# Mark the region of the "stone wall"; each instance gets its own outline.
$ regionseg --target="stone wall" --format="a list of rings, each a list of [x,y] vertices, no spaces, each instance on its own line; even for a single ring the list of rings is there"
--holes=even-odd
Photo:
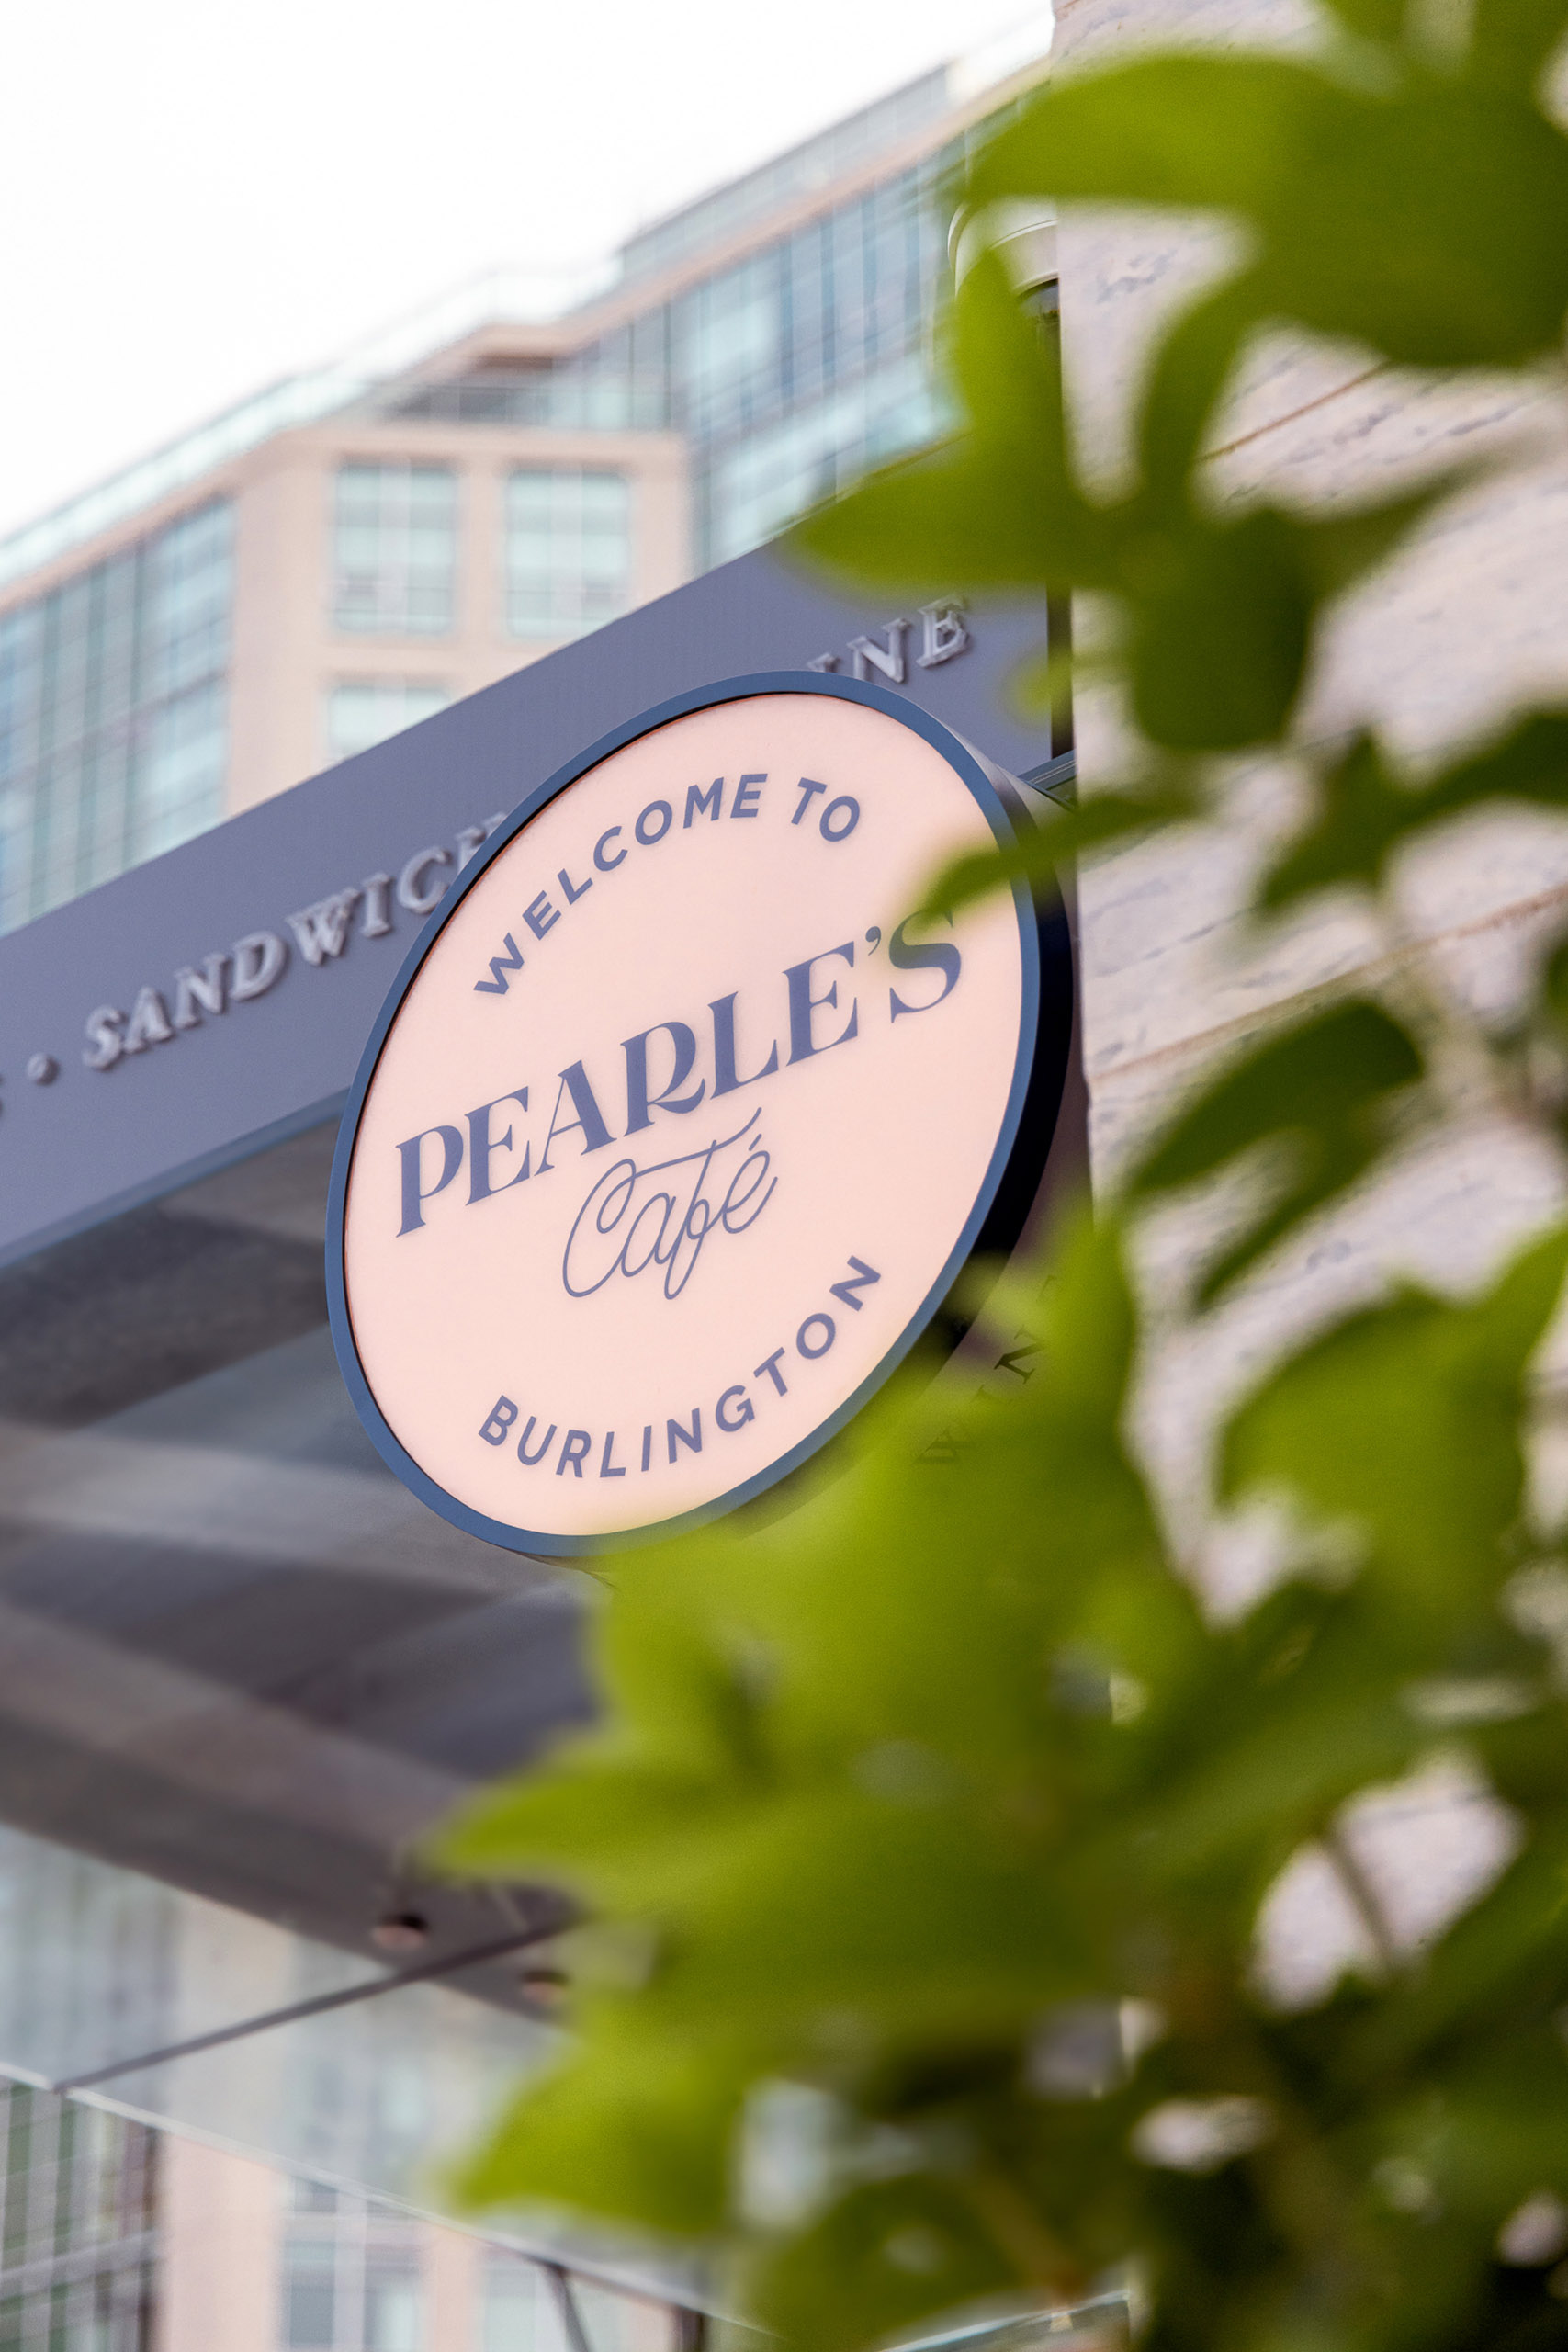
[[[1373,352],[1279,331],[1258,339],[1214,435],[1206,471],[1213,498],[1314,505],[1371,501],[1438,467],[1477,467],[1475,484],[1337,612],[1324,641],[1298,724],[1317,743],[1371,723],[1414,765],[1495,732],[1522,700],[1568,696],[1568,396],[1560,374],[1463,379],[1390,368]],[[1243,919],[1249,877],[1303,804],[1290,760],[1236,762],[1224,821],[1168,834],[1100,862],[1082,882],[1085,1037],[1097,1183],[1109,1188],[1130,1149],[1251,1033],[1356,975],[1381,990],[1435,987],[1474,1014],[1506,1007],[1568,914],[1568,823],[1518,813],[1488,817],[1403,861],[1390,922],[1348,893],[1261,933]],[[1459,1073],[1467,1117],[1439,1143],[1413,1148],[1359,1201],[1299,1235],[1201,1327],[1166,1333],[1151,1349],[1138,1408],[1139,1431],[1200,1574],[1217,1598],[1239,1599],[1258,1566],[1245,1526],[1218,1540],[1198,1534],[1207,1443],[1217,1408],[1288,1342],[1403,1275],[1448,1291],[1472,1286],[1562,1201],[1563,1163],[1496,1100],[1479,1053]],[[1213,219],[1069,206],[1059,233],[1064,345],[1077,448],[1092,482],[1124,481],[1142,365],[1158,327],[1241,248],[1237,231]],[[1057,75],[1169,41],[1312,50],[1323,21],[1300,0],[1058,0]],[[1422,1906],[1490,1871],[1507,1842],[1495,1811],[1453,1784],[1401,1800],[1390,1899]],[[1086,686],[1077,706],[1080,775],[1087,788],[1117,778],[1125,741],[1114,695]],[[1213,1202],[1160,1216],[1148,1242],[1156,1300],[1217,1216]],[[1289,1931],[1307,1976],[1332,1922],[1304,1880],[1294,1891]],[[1079,610],[1078,641],[1092,644],[1097,616]]]

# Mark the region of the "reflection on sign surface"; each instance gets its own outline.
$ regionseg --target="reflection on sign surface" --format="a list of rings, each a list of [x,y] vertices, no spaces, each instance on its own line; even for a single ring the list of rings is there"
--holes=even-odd
[[[495,848],[447,913],[401,996],[344,1121],[339,1349],[373,1435],[434,1507],[519,1548],[570,1551],[650,1529],[757,1490],[820,1442],[916,1337],[956,1272],[999,1176],[1019,1115],[1035,1020],[1035,944],[1031,913],[1004,896],[947,921],[912,919],[932,871],[953,853],[987,848],[1006,820],[976,766],[942,729],[876,690],[813,680],[810,689],[743,694],[682,711],[587,766]]]

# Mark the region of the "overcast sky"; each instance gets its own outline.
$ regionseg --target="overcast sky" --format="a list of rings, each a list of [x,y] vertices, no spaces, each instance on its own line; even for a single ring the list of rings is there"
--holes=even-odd
[[[901,0],[898,7],[796,0],[786,8],[704,0],[37,0],[5,10],[0,49],[0,531],[26,520],[268,380],[326,358],[446,288],[496,266],[563,266],[594,258],[634,227],[923,70],[1016,24],[1029,0]]]

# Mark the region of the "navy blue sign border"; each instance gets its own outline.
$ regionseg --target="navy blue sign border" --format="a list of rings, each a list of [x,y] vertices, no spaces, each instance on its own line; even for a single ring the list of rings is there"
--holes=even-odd
[[[767,695],[810,694],[859,703],[898,721],[934,748],[964,781],[1001,847],[1015,838],[1008,808],[973,752],[942,724],[905,698],[868,683],[817,673],[783,672],[747,674],[678,695],[611,730],[530,792],[471,861],[420,932],[388,993],[367,1042],[342,1115],[328,1194],[326,1271],[330,1328],[340,1369],[363,1426],[391,1471],[429,1508],[469,1534],[515,1553],[546,1557],[579,1557],[656,1543],[734,1510],[780,1482],[820,1449],[859,1412],[897,1367],[943,1306],[973,1249],[1008,1169],[1030,1089],[1040,1010],[1040,948],[1034,907],[1024,883],[1011,886],[1023,959],[1020,1033],[1011,1084],[996,1145],[969,1217],[938,1276],[897,1340],[848,1399],[790,1450],[748,1480],[694,1510],[637,1529],[579,1536],[533,1531],[492,1519],[466,1505],[435,1482],[409,1453],[381,1414],[358,1356],[346,1299],[344,1229],[348,1178],[363,1107],[382,1050],[402,1002],[446,924],[490,864],[545,806],[613,752],[681,717],[719,704]]]

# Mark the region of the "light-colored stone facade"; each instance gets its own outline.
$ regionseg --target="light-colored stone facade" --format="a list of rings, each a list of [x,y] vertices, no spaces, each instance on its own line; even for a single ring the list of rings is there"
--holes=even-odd
[[[1303,507],[1371,502],[1438,469],[1475,469],[1474,483],[1337,610],[1321,645],[1297,725],[1303,742],[1326,743],[1370,726],[1415,767],[1491,736],[1526,701],[1568,700],[1568,391],[1548,372],[1487,379],[1393,369],[1371,352],[1280,330],[1258,339],[1217,425],[1205,470],[1215,501],[1269,499]],[[1496,812],[1406,854],[1395,871],[1392,919],[1349,893],[1306,903],[1292,920],[1255,929],[1245,913],[1253,876],[1302,814],[1301,784],[1288,759],[1237,761],[1224,820],[1165,834],[1099,862],[1083,879],[1085,1046],[1097,1182],[1109,1190],[1130,1154],[1222,1059],[1262,1029],[1358,979],[1374,991],[1435,987],[1460,1009],[1491,1015],[1517,999],[1544,939],[1561,933],[1568,906],[1568,826],[1545,815]],[[1156,1340],[1143,1378],[1136,1425],[1179,1532],[1216,1600],[1241,1600],[1258,1563],[1246,1538],[1201,1537],[1210,1443],[1219,1412],[1292,1342],[1404,1276],[1450,1293],[1472,1287],[1562,1204],[1562,1157],[1488,1092],[1478,1055],[1465,1116],[1438,1140],[1414,1145],[1348,1206],[1299,1232],[1216,1313]],[[1060,233],[1064,349],[1077,448],[1091,481],[1124,481],[1141,368],[1161,323],[1229,265],[1237,232],[1212,219],[1069,206]],[[1509,1830],[1491,1801],[1439,1774],[1368,1814],[1359,1831],[1395,1920],[1424,1935],[1507,1858]],[[1325,23],[1301,0],[1058,0],[1057,74],[1077,71],[1168,41],[1311,50]],[[1357,1935],[1308,1871],[1280,1890],[1269,1926],[1282,1978],[1305,1997]],[[1117,779],[1126,744],[1114,696],[1089,688],[1077,704],[1080,774],[1088,788]],[[1214,1198],[1158,1217],[1147,1240],[1156,1301],[1214,1229]]]
[[[1370,502],[1440,467],[1475,468],[1475,483],[1335,612],[1298,719],[1303,740],[1321,744],[1369,725],[1413,765],[1487,738],[1527,699],[1568,698],[1568,390],[1545,374],[1481,380],[1393,369],[1370,353],[1280,331],[1259,339],[1218,427],[1206,470],[1216,501],[1269,498],[1303,506]],[[1224,822],[1183,830],[1104,860],[1084,879],[1086,1031],[1097,1171],[1104,1182],[1212,1062],[1260,1026],[1358,974],[1376,987],[1416,960],[1462,1003],[1492,1011],[1517,995],[1537,943],[1568,903],[1568,828],[1546,816],[1496,815],[1407,856],[1396,874],[1397,931],[1387,929],[1352,895],[1309,902],[1296,919],[1254,932],[1243,918],[1252,875],[1302,813],[1289,761],[1238,762]],[[1557,1198],[1558,1166],[1478,1098],[1472,1127],[1414,1157],[1324,1236],[1304,1234],[1204,1336],[1207,1368],[1183,1367],[1188,1404],[1164,1396],[1154,1423],[1193,1425],[1198,1395],[1397,1271],[1449,1286],[1470,1283]],[[1171,311],[1224,266],[1233,233],[1209,220],[1069,207],[1061,226],[1063,339],[1078,442],[1091,476],[1110,481],[1126,466],[1129,417],[1150,341]],[[1058,73],[1168,39],[1303,47],[1320,35],[1315,12],[1293,0],[1060,0]],[[1079,696],[1079,770],[1090,788],[1119,775],[1122,741],[1113,699],[1089,690]]]

